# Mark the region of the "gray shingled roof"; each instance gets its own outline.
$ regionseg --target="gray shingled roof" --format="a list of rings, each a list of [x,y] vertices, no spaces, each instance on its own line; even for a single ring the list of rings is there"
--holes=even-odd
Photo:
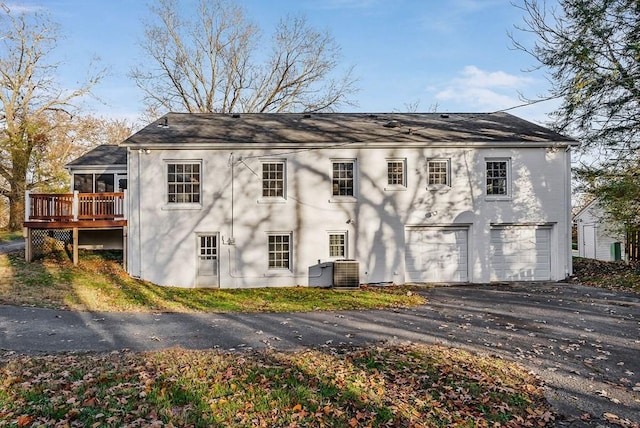
[[[115,145],[99,145],[83,155],[70,162],[65,166],[70,167],[86,167],[97,166],[114,165],[112,166],[120,165],[125,166],[127,163],[127,148]]]
[[[128,138],[121,144],[136,147],[172,146],[178,145],[215,147],[224,146],[266,145],[270,147],[285,146],[319,146],[344,143],[382,144],[386,143],[429,144],[497,144],[501,143],[546,144],[577,144],[577,142],[548,129],[506,113],[385,113],[377,114],[355,113],[327,113],[307,114],[287,113],[207,114],[169,113]]]

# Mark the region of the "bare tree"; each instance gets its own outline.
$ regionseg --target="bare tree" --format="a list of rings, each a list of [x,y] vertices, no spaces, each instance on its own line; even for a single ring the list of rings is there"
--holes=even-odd
[[[126,139],[133,132],[133,126],[124,120],[95,117],[90,115],[69,117],[64,113],[56,113],[51,116],[56,123],[47,136],[47,144],[35,146],[29,170],[29,175],[34,183],[39,183],[37,190],[46,192],[69,191],[70,178],[65,166],[71,161],[100,144],[117,144]]]
[[[86,83],[77,89],[67,90],[60,87],[54,79],[59,64],[47,61],[58,41],[58,27],[45,15],[39,13],[14,15],[6,5],[0,3],[0,195],[8,199],[9,209],[9,230],[21,229],[24,216],[24,205],[25,191],[36,187],[47,180],[46,175],[33,175],[35,156],[51,143],[50,134],[59,124],[59,117],[73,118],[72,101],[88,93],[101,77],[100,73],[88,78]]]
[[[154,115],[168,111],[205,112],[249,112],[332,111],[345,104],[350,104],[348,97],[355,91],[351,67],[339,76],[338,70],[340,49],[329,32],[320,32],[309,26],[305,18],[291,17],[281,20],[273,36],[271,51],[261,46],[259,29],[249,21],[240,7],[226,0],[199,0],[198,10],[189,10],[174,0],[160,0],[149,8],[155,20],[146,24],[145,38],[140,45],[146,57],[140,65],[132,70],[131,76],[144,92],[147,111]]]

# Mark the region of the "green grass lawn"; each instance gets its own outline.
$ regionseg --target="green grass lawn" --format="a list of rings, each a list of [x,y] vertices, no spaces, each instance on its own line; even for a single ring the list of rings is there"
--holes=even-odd
[[[176,349],[144,353],[123,351],[95,354],[69,354],[26,356],[0,351],[0,426],[152,426],[253,427],[257,426],[372,427],[405,426],[410,427],[553,426],[554,414],[544,397],[539,380],[521,366],[499,359],[436,346],[410,345],[398,346],[382,345],[365,347],[323,347],[287,353],[269,350],[232,353],[215,350],[200,351]],[[424,304],[424,299],[407,287],[371,287],[349,292],[304,287],[237,290],[184,289],[158,286],[131,278],[122,269],[117,258],[82,252],[79,265],[74,267],[63,254],[26,264],[21,252],[0,255],[0,303],[98,311],[298,311],[378,308]]]
[[[285,427],[398,427],[552,426],[554,418],[537,379],[520,366],[500,360],[441,347],[412,345],[393,347],[378,347],[325,350],[307,350],[291,353],[271,351],[235,353],[174,349],[149,353],[115,352],[97,355],[14,356],[0,361],[0,426],[110,426]]]
[[[322,310],[342,310],[412,306],[424,303],[424,298],[405,287],[368,287],[352,291],[303,287],[243,289],[188,289],[159,286],[132,278],[124,272],[117,258],[90,252],[81,252],[79,266],[73,266],[66,255],[51,256],[31,263],[25,262],[21,251],[8,254],[0,254],[0,303],[8,304],[92,311],[139,311],[202,312],[288,312]]]
[[[0,230],[0,243],[5,242],[16,240],[22,238],[22,231],[14,231]]]

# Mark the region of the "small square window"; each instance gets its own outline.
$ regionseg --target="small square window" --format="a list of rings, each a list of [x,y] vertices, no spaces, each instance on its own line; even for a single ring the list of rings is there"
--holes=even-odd
[[[490,160],[486,160],[486,194],[489,196],[509,196],[510,192],[510,183],[509,160],[504,160],[492,159]]]
[[[432,159],[434,160],[428,160],[427,165],[427,175],[428,185],[450,186],[450,181],[449,160]]]
[[[347,258],[347,236],[346,232],[330,232],[329,235],[329,258]]]
[[[406,161],[403,159],[395,159],[393,160],[387,160],[387,185],[394,187],[406,187]]]
[[[94,182],[93,184],[94,179],[93,174],[74,174],[74,191],[77,191],[81,193],[94,193]]]

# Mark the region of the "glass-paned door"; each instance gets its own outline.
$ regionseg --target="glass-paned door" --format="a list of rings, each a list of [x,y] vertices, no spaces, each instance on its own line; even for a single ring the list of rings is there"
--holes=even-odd
[[[198,239],[197,275],[196,285],[200,287],[219,287],[218,253],[218,238],[217,234],[199,234]]]

